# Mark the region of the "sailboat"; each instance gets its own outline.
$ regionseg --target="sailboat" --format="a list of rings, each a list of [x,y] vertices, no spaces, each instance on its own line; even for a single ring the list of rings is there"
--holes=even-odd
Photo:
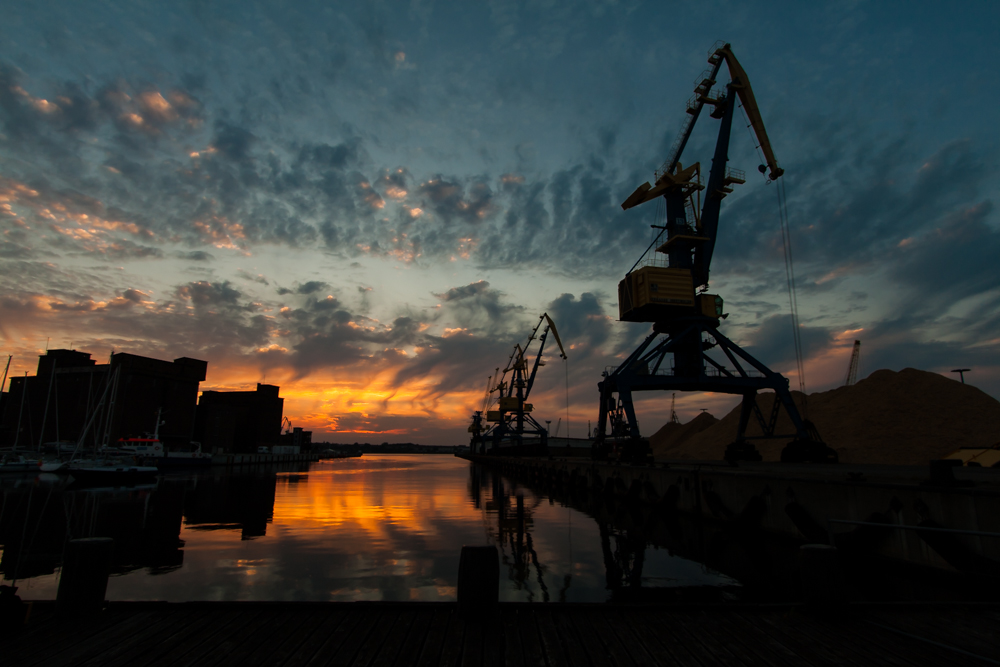
[[[11,472],[15,473],[34,472],[38,472],[40,461],[32,459],[27,459],[22,455],[20,455],[15,452],[8,452],[0,456],[0,473],[6,473]]]
[[[86,484],[130,485],[154,477],[159,470],[154,466],[137,465],[134,458],[130,461],[122,460],[121,453],[104,451],[95,451],[95,458],[87,460],[75,459],[88,433],[103,405],[110,388],[115,385],[120,368],[116,368],[113,377],[109,379],[99,403],[82,431],[72,458],[65,469],[75,481]]]

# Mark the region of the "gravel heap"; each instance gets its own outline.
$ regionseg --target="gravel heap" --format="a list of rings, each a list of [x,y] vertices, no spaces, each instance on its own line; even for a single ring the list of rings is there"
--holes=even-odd
[[[662,450],[666,451],[680,446],[694,436],[710,428],[720,421],[708,412],[702,412],[692,420],[684,424],[668,422],[655,434],[649,438],[655,457],[659,458],[658,451]]]
[[[935,373],[908,368],[901,371],[879,370],[854,385],[809,395],[806,407],[803,393],[792,392],[794,401],[804,415],[814,423],[826,443],[838,451],[841,462],[910,465],[925,465],[929,460],[941,458],[963,447],[989,447],[1000,441],[1000,402],[978,389]],[[705,412],[684,425],[667,424],[650,439],[656,459],[722,460],[726,446],[735,439],[740,409],[739,404],[720,421]],[[754,441],[764,460],[779,460],[781,450],[789,439]],[[758,393],[758,404],[766,417],[770,415],[774,393]],[[782,408],[776,433],[793,433],[791,422]],[[761,428],[752,416],[746,435],[761,435]]]

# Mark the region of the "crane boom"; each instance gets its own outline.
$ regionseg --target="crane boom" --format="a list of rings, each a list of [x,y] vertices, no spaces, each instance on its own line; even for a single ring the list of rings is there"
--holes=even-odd
[[[564,348],[558,333],[554,322],[549,315],[546,313],[542,316],[546,319],[560,349],[561,355],[563,359],[567,358]]]
[[[731,49],[731,45],[727,43],[715,52],[724,58],[730,73],[732,80],[731,86],[735,89],[742,103],[760,147],[764,155],[771,180],[775,180],[783,174],[784,170],[778,166],[757,104],[748,77]]]

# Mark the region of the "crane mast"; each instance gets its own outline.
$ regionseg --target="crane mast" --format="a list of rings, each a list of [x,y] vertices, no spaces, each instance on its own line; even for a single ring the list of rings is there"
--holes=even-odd
[[[516,343],[503,370],[498,369],[492,379],[495,384],[487,389],[487,397],[483,410],[475,412],[468,430],[472,433],[471,444],[473,451],[479,453],[503,451],[513,453],[525,453],[543,451],[547,449],[548,431],[532,415],[533,405],[527,402],[534,384],[539,368],[544,365],[542,358],[548,336],[551,332],[559,348],[560,358],[567,359],[566,353],[553,320],[547,313],[543,313],[523,346]],[[538,340],[538,347],[532,360],[529,350],[534,340]],[[497,394],[495,403],[492,394]]]
[[[777,163],[748,77],[728,44],[718,43],[708,54],[709,67],[696,81],[693,97],[688,100],[686,119],[666,161],[654,175],[654,183],[644,182],[621,204],[624,211],[661,197],[665,200],[666,220],[655,240],[618,285],[620,321],[652,323],[653,329],[642,344],[599,384],[601,404],[594,456],[603,457],[614,451],[619,458],[638,460],[649,459],[648,441],[641,438],[632,400],[633,391],[662,390],[719,392],[743,395],[737,438],[726,451],[727,460],[760,460],[760,455],[748,439],[746,428],[752,415],[756,415],[765,437],[795,437],[782,454],[783,460],[836,461],[836,452],[824,444],[813,426],[799,415],[788,388],[788,380],[766,367],[717,330],[725,317],[723,297],[708,293],[710,269],[718,234],[722,200],[747,180],[743,171],[728,167],[730,136],[737,98],[744,109],[766,162],[757,169],[773,181],[785,172]],[[701,164],[697,161],[685,167],[679,162],[695,125],[705,106],[711,107],[710,117],[721,122],[706,185],[701,183]],[[777,397],[770,415],[766,417],[755,403],[758,390],[773,390]],[[775,434],[778,411],[783,406],[795,427],[795,434]],[[723,88],[714,88],[725,63],[731,79]],[[715,347],[726,357],[722,363],[706,353]],[[653,247],[664,259],[643,260]]]

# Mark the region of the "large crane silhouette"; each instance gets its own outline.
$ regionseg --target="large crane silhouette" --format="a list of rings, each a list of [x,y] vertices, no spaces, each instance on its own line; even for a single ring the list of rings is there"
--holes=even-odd
[[[698,78],[693,97],[688,101],[686,121],[663,166],[655,174],[655,183],[643,183],[621,205],[626,210],[661,197],[665,200],[666,220],[655,240],[618,285],[620,321],[653,323],[652,333],[623,362],[599,383],[600,409],[594,453],[599,459],[614,453],[621,460],[648,461],[651,457],[648,441],[641,437],[633,403],[633,392],[657,390],[729,393],[743,396],[736,438],[726,449],[726,460],[761,460],[760,454],[745,433],[752,414],[759,420],[763,437],[794,438],[782,451],[782,460],[836,462],[837,453],[825,445],[813,425],[802,418],[792,399],[787,379],[767,367],[717,330],[725,317],[722,297],[707,293],[712,259],[717,240],[722,200],[739,184],[745,183],[745,173],[727,166],[731,129],[737,101],[741,102],[765,160],[758,170],[774,181],[785,172],[777,163],[747,76],[728,44],[714,46],[708,57],[711,67]],[[705,105],[711,107],[710,116],[721,121],[707,185],[702,185],[700,162],[684,167],[679,161]],[[758,391],[771,390],[777,395],[769,414],[764,415],[756,401]],[[775,433],[780,408],[785,408],[794,428],[794,434]],[[713,90],[724,62],[732,80],[722,88]],[[706,353],[716,347],[724,357],[722,363]],[[655,253],[640,267],[654,245]]]

